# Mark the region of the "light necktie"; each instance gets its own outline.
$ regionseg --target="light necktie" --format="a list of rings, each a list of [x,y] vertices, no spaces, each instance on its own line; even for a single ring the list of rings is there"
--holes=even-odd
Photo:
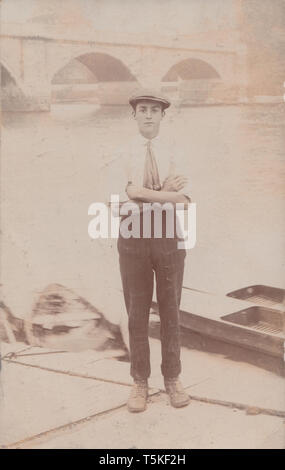
[[[152,141],[148,140],[147,145],[147,150],[145,160],[144,175],[143,186],[149,189],[160,190],[161,188],[159,177],[158,169],[154,154],[152,148],[151,142]]]

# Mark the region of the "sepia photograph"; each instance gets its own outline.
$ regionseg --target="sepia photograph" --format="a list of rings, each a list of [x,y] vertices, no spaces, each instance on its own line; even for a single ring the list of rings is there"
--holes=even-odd
[[[1,131],[0,150],[0,449],[102,449],[97,464],[119,464],[136,469],[136,464],[185,464],[188,451],[206,449],[285,449],[285,8],[285,0],[31,0],[0,0]],[[156,455],[139,451],[144,449],[161,450]],[[120,458],[111,453],[120,448]]]

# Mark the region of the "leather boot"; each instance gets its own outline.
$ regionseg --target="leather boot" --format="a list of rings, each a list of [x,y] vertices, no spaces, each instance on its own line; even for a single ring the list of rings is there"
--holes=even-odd
[[[190,403],[190,399],[189,395],[185,392],[179,378],[172,378],[170,379],[166,378],[164,379],[165,387],[166,391],[170,398],[170,402],[172,406],[177,408],[180,407],[186,406]]]
[[[139,380],[134,380],[134,384],[131,390],[131,391],[127,404],[128,410],[131,412],[140,412],[145,410],[146,408],[148,393],[148,381],[143,379]]]

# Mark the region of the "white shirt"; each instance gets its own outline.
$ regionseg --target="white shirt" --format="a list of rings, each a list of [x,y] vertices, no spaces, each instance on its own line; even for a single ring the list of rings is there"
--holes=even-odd
[[[118,156],[110,163],[110,167],[108,190],[108,202],[111,194],[118,194],[121,202],[127,201],[129,199],[126,192],[126,187],[129,182],[142,187],[143,183],[144,170],[148,139],[144,138],[140,133],[126,144],[125,148],[121,150]],[[151,140],[151,147],[157,164],[159,175],[161,185],[168,176],[183,176],[188,178],[188,184],[178,192],[185,195],[190,198],[189,166],[190,166],[188,150],[182,151],[172,138],[167,135],[160,134]]]

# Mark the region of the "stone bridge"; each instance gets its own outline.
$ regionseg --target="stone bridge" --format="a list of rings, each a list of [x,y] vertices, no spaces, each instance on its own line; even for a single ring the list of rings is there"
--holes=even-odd
[[[160,87],[166,91],[175,95],[180,103],[202,104],[246,102],[247,96],[246,49],[239,39],[238,30],[216,31],[168,37],[158,33],[150,37],[144,34],[129,34],[97,31],[71,34],[49,25],[24,25],[3,23],[1,35],[1,60],[2,94],[4,102],[4,109],[15,110],[49,110],[51,103],[66,86],[78,88],[81,84],[81,93],[95,96],[103,104],[121,104],[127,102],[127,97],[132,89],[142,86]]]

